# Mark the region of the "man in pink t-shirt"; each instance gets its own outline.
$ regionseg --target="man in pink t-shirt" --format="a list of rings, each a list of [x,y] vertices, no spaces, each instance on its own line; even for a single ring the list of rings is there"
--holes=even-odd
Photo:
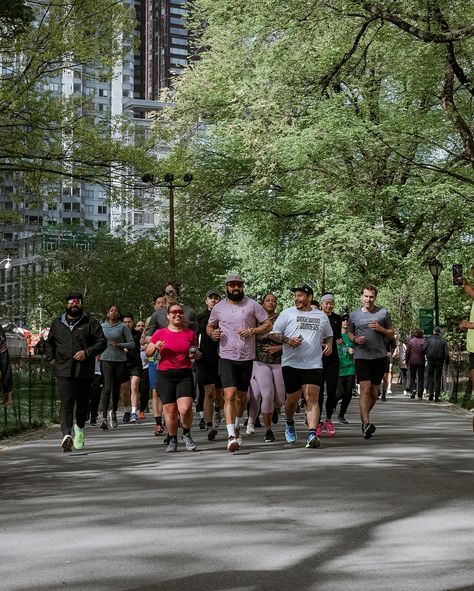
[[[226,299],[216,304],[212,310],[206,330],[208,336],[219,343],[219,372],[224,392],[224,411],[228,435],[227,449],[232,452],[237,451],[241,446],[240,429],[241,419],[247,403],[247,392],[250,382],[255,354],[255,335],[264,334],[270,331],[271,325],[267,313],[261,305],[244,295],[244,283],[241,276],[233,273],[228,275],[225,281]]]

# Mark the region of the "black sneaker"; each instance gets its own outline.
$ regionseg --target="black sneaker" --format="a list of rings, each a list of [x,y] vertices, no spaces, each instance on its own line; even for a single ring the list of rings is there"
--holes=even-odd
[[[95,417],[91,417],[90,419],[90,423],[88,423],[92,426],[96,426],[97,424],[97,418]]]
[[[381,397],[382,402],[383,401],[386,401],[387,399],[386,395],[384,392]]]
[[[338,414],[337,419],[340,424],[344,424],[346,425],[350,423],[345,419],[345,417],[340,415],[339,415]]]
[[[370,439],[375,431],[376,431],[376,428],[374,424],[370,423],[366,424],[362,424],[362,430],[364,437],[364,439]]]
[[[265,433],[264,442],[266,443],[275,442],[275,437],[273,431],[269,429]]]
[[[202,431],[203,430],[207,429],[206,422],[204,418],[201,418],[199,422],[199,427]]]

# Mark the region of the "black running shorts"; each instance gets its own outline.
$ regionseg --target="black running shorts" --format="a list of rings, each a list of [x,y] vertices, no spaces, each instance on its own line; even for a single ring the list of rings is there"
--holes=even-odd
[[[196,367],[196,375],[198,383],[204,386],[213,384],[216,388],[221,388],[221,380],[219,376],[219,369],[218,364],[208,364],[201,362],[199,362]]]
[[[291,394],[295,393],[301,389],[303,385],[312,385],[321,386],[323,369],[305,369],[295,368],[288,366],[283,366],[282,369],[283,378],[285,385],[285,390],[287,394]]]
[[[219,360],[219,374],[223,388],[228,388],[235,387],[238,391],[247,392],[250,383],[253,367],[253,360],[237,361],[221,358]]]
[[[158,395],[164,405],[174,403],[176,403],[177,399],[183,397],[187,397],[194,398],[194,383],[191,369],[181,369],[157,370],[157,382],[156,386]]]
[[[365,381],[370,381],[372,385],[380,385],[386,372],[387,356],[374,359],[355,359],[356,374],[358,383]]]

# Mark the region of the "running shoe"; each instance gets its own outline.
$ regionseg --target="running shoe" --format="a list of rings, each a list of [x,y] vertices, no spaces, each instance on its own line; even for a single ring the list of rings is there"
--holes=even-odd
[[[138,422],[138,417],[137,413],[133,412],[130,415],[130,423],[135,424],[139,423]]]
[[[171,437],[168,433],[164,438],[163,442],[166,446],[167,445],[169,444],[171,440]]]
[[[175,438],[171,439],[171,437],[166,450],[166,453],[170,453],[177,452],[177,450],[178,444],[176,439]]]
[[[205,430],[207,428],[205,419],[203,418],[201,418],[199,422],[199,427],[201,430]]]
[[[217,428],[212,427],[208,432],[208,434],[207,436],[209,441],[213,441],[217,435],[218,431]]]
[[[182,435],[182,439],[184,442],[188,451],[195,451],[197,447],[197,445],[192,438],[191,434],[187,433]]]
[[[108,424],[106,419],[104,418],[102,418],[100,423],[99,425],[99,429],[104,430],[108,430]]]
[[[376,428],[374,424],[370,423],[366,424],[362,424],[362,430],[364,438],[365,439],[370,439],[375,431],[376,431]]]
[[[319,448],[320,446],[320,439],[314,432],[310,432],[307,438],[305,447],[308,448]]]
[[[73,448],[74,443],[72,437],[68,434],[63,437],[63,439],[61,445],[63,452],[71,452]]]
[[[242,444],[242,439],[240,435],[240,428],[235,428],[235,435],[237,442],[239,446],[239,448]]]
[[[214,410],[212,421],[213,425],[212,425],[214,429],[217,429],[221,423],[222,421],[222,413],[221,409],[217,410]]]
[[[233,436],[229,436],[228,441],[227,447],[228,451],[233,453],[234,452],[239,450],[240,446],[237,439]]]
[[[319,439],[321,437],[322,433],[322,428],[323,424],[320,422],[319,422],[316,428],[316,435]]]
[[[386,393],[382,393],[381,399],[382,401],[386,401],[387,400]]]
[[[74,448],[78,450],[83,448],[84,446],[84,430],[77,427],[77,424],[74,428],[74,433],[75,433],[73,442]]]
[[[406,390],[404,390],[404,397],[410,397],[411,395],[410,391]]]
[[[162,424],[158,424],[156,425],[155,426],[155,430],[154,435],[157,436],[162,436],[164,433],[164,428]]]
[[[255,433],[256,431],[255,426],[249,422],[247,425],[246,429],[246,433],[249,435],[251,435]]]
[[[296,433],[294,424],[290,425],[286,424],[285,431],[285,436],[286,440],[288,443],[292,443],[296,442],[297,438],[297,434]]]
[[[272,415],[272,424],[277,424],[279,419],[279,415],[278,410],[277,408],[274,408]]]
[[[110,410],[109,412],[108,410],[108,423],[110,428],[112,429],[116,429],[118,426],[118,424],[116,412]]]
[[[275,436],[272,430],[270,429],[265,432],[264,441],[266,443],[275,442]]]
[[[337,419],[340,424],[349,424],[349,423],[344,416],[338,415]]]
[[[125,411],[123,414],[122,422],[126,424],[129,423],[130,423],[131,415],[132,414],[128,411]]]
[[[329,436],[330,438],[335,437],[336,433],[335,428],[332,421],[330,419],[326,419],[324,426],[326,430],[328,438]]]
[[[145,420],[145,415],[144,411],[139,411],[138,414],[138,419],[141,420]]]

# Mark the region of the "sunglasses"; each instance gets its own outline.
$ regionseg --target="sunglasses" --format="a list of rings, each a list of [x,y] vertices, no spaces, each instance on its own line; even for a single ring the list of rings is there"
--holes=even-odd
[[[79,305],[83,303],[82,302],[80,299],[73,298],[75,299],[71,299],[66,303],[71,304]]]
[[[170,291],[165,291],[165,295],[169,296],[174,295],[176,295],[177,292],[174,290],[168,290]]]
[[[174,316],[180,316],[184,315],[184,311],[183,310],[179,310],[179,311],[174,310],[169,312],[169,315]]]
[[[233,287],[243,287],[243,283],[241,282],[230,282],[226,284],[228,285],[226,286]]]

